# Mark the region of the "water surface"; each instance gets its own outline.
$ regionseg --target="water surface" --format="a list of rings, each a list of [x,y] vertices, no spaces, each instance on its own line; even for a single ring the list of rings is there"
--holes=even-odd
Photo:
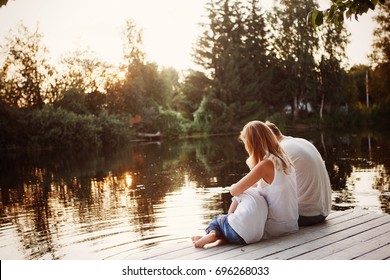
[[[80,153],[63,152],[32,154],[7,154],[0,160],[0,259],[125,259],[135,253],[149,250],[162,243],[190,242],[190,236],[200,234],[213,216],[227,211],[231,197],[226,187],[237,181],[248,171],[245,164],[246,154],[242,145],[237,140],[237,135],[193,139],[176,140],[148,143],[135,143],[116,151],[101,153],[90,152]],[[348,133],[295,131],[288,134],[305,137],[314,143],[324,157],[330,175],[333,192],[333,211],[356,209],[390,213],[389,191],[390,147],[389,138],[375,133]]]

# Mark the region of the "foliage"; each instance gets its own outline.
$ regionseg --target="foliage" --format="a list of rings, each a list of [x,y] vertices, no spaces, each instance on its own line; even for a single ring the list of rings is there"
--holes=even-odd
[[[377,20],[380,27],[375,33],[374,52],[371,58],[375,69],[362,65],[354,66],[348,71],[340,64],[345,58],[345,49],[349,35],[343,25],[328,24],[315,28],[306,25],[306,16],[309,11],[317,8],[317,1],[311,0],[302,5],[299,0],[281,0],[279,5],[269,12],[264,12],[258,0],[239,1],[225,0],[210,0],[205,6],[208,16],[194,50],[194,59],[200,70],[191,70],[182,76],[174,68],[161,68],[155,63],[148,61],[143,49],[142,33],[133,20],[127,21],[124,30],[124,62],[118,69],[96,58],[91,52],[77,50],[64,56],[57,70],[48,63],[48,52],[41,42],[42,36],[37,30],[33,33],[21,24],[17,32],[11,33],[2,48],[5,56],[0,58],[0,149],[22,147],[49,149],[63,149],[78,150],[104,148],[108,149],[126,144],[138,132],[161,132],[164,136],[171,137],[197,132],[220,133],[238,131],[248,120],[269,118],[286,125],[295,121],[329,125],[350,125],[354,122],[366,123],[383,120],[382,116],[388,116],[390,99],[389,89],[389,2],[379,6]],[[295,119],[286,108],[287,104],[293,107]],[[368,84],[370,107],[365,105]],[[332,2],[336,5],[346,2],[341,0]],[[137,125],[132,124],[137,115]],[[309,105],[314,111],[306,110]]]
[[[87,114],[90,112],[89,111],[86,104],[86,94],[83,92],[75,88],[73,88],[68,90],[63,93],[63,97],[59,100],[55,102],[54,101],[54,106],[58,108],[61,108],[70,112],[81,115],[82,114]]]
[[[190,122],[184,118],[178,113],[174,111],[168,109],[164,109],[160,107],[159,110],[158,116],[154,122],[154,131],[159,131],[166,137],[171,137],[183,135],[187,132]]]
[[[204,97],[196,115],[198,128],[203,126],[198,122],[202,119],[208,123],[212,115],[216,117],[223,117],[223,125],[218,127],[219,131],[224,127],[230,127],[234,124],[234,120],[244,118],[255,113],[252,111],[248,111],[244,108],[260,108],[269,90],[271,80],[267,78],[271,62],[267,54],[269,50],[266,34],[265,14],[261,9],[257,0],[253,0],[245,4],[241,1],[219,0],[207,3],[206,8],[209,14],[207,22],[203,24],[204,31],[198,40],[197,46],[195,50],[195,62],[205,69],[205,75],[209,77],[210,87],[203,89],[203,94],[198,94],[198,98],[202,96],[211,95],[206,98]],[[201,105],[212,108],[216,105],[219,111],[208,114]],[[234,109],[235,118],[231,117]],[[247,104],[256,104],[254,107]]]
[[[378,25],[378,29],[374,30],[373,54],[371,60],[375,66],[370,81],[370,97],[377,100],[379,106],[382,110],[386,111],[390,104],[390,75],[389,77],[390,69],[390,1],[388,1],[383,5],[381,5],[375,18],[374,18]]]
[[[6,104],[0,102],[0,149],[13,149],[26,146],[28,142],[28,137],[27,130],[29,126],[28,118],[25,117],[25,111],[20,110],[13,107],[11,107]]]
[[[357,21],[358,17],[368,12],[369,9],[374,10],[378,4],[385,4],[386,0],[331,0],[332,4],[329,8],[322,11],[315,8],[310,11],[307,15],[307,23],[315,27],[319,26],[323,24],[325,19],[325,23],[334,23],[337,25],[342,24],[346,18],[351,18],[353,15]]]
[[[183,117],[192,121],[194,117],[194,114],[199,107],[202,100],[205,95],[208,95],[210,90],[212,81],[202,72],[191,70],[185,78],[184,83],[182,84],[180,93],[177,97],[175,101],[178,110],[183,116]]]
[[[0,7],[7,4],[8,0],[0,0]]]
[[[32,111],[30,114],[30,122],[28,131],[29,135],[29,146],[44,148],[50,148],[73,149],[77,150],[82,149],[92,149],[101,147],[101,142],[98,136],[101,129],[97,124],[96,119],[93,115],[80,115],[61,109],[55,109],[51,107],[46,107],[39,111]]]
[[[130,140],[133,135],[129,127],[129,122],[128,117],[124,116],[110,114],[106,111],[101,111],[96,120],[99,128],[99,136],[102,146],[106,149],[110,149],[122,146],[127,144]]]
[[[206,95],[203,99],[198,109],[194,115],[194,131],[200,131],[212,133],[223,132],[229,131],[233,122],[234,118],[233,113],[227,105],[216,97],[212,95]]]
[[[6,54],[3,64],[0,70],[0,80],[1,84],[0,93],[0,98],[6,103],[12,106],[27,108],[36,108],[41,109],[45,101],[50,100],[51,90],[51,82],[54,71],[47,61],[47,49],[41,42],[43,35],[37,30],[32,34],[25,25],[20,24],[15,32],[11,32],[3,48]]]
[[[299,106],[308,102],[312,102],[317,93],[316,92],[317,77],[316,70],[315,53],[319,45],[319,36],[315,29],[307,26],[304,20],[305,16],[309,10],[317,6],[313,0],[307,1],[305,7],[300,7],[301,0],[287,0],[281,2],[282,6],[275,6],[274,11],[274,15],[271,20],[276,34],[273,41],[274,49],[280,59],[281,68],[285,70],[285,79],[281,81],[284,85],[282,94],[290,96],[290,104],[293,109],[294,118],[298,119]]]
[[[61,78],[62,86],[61,91],[66,91],[73,88],[77,89],[85,93],[98,92],[105,93],[110,84],[118,80],[116,71],[113,66],[97,58],[90,50],[77,50],[70,52],[63,56],[60,62],[60,66],[63,70],[61,74]]]

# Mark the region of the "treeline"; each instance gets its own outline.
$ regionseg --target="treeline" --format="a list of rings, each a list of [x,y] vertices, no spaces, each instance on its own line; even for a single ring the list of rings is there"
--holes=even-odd
[[[381,25],[376,34],[372,59],[374,67],[359,65],[347,70],[342,62],[346,57],[345,50],[349,35],[343,25],[325,24],[315,29],[305,21],[307,14],[318,6],[316,1],[310,0],[305,2],[294,0],[283,1],[270,11],[263,9],[259,0],[236,1],[228,0],[211,0],[205,5],[208,17],[201,25],[202,30],[193,53],[198,70],[190,70],[182,76],[174,69],[164,69],[146,59],[142,43],[142,33],[133,21],[127,21],[125,28],[124,56],[122,65],[115,67],[100,60],[88,51],[77,51],[66,54],[55,68],[49,60],[49,54],[42,42],[43,35],[37,30],[31,32],[22,24],[12,31],[3,45],[0,66],[0,149],[23,147],[83,149],[88,148],[110,148],[122,145],[134,138],[137,132],[160,132],[166,136],[177,136],[195,133],[209,133],[237,131],[247,121],[253,119],[272,119],[280,123],[305,122],[343,125],[389,119],[389,44],[386,40],[389,36],[389,2],[379,6],[379,14],[376,20]]]

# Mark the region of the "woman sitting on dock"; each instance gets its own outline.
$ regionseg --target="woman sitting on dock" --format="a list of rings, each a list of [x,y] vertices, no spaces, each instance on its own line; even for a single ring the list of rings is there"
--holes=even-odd
[[[230,193],[234,196],[228,214],[215,216],[206,229],[206,235],[192,237],[194,246],[200,248],[211,243],[218,245],[226,242],[238,244],[247,244],[256,242],[261,240],[294,232],[298,230],[298,211],[297,188],[294,169],[289,159],[279,144],[271,129],[265,123],[258,121],[252,121],[245,125],[240,135],[240,139],[244,144],[249,157],[246,162],[250,169],[249,173],[236,183],[231,186]]]

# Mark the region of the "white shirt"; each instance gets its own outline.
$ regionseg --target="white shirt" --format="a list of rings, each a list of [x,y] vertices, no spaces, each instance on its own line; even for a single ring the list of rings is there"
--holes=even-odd
[[[268,216],[263,237],[265,239],[291,233],[298,231],[298,206],[297,191],[296,178],[294,170],[290,170],[289,174],[285,174],[282,169],[280,159],[273,157],[269,157],[274,163],[274,181],[270,184],[266,183],[263,179],[259,181],[257,188],[262,196],[264,196],[268,204],[269,209]],[[279,164],[275,164],[275,161],[279,161]]]
[[[264,226],[267,219],[268,211],[268,206],[266,200],[259,193],[255,188],[248,188],[245,192],[238,196],[233,197],[233,199],[237,199],[238,205],[234,213],[228,215],[228,221],[231,227],[235,230],[237,234],[241,236],[247,244],[248,244],[260,241],[262,239],[264,231]]]
[[[306,140],[301,138],[284,137],[280,144],[290,158],[294,165],[296,170],[296,175],[298,195],[299,214],[302,216],[315,216],[320,215],[327,216],[331,209],[331,190],[329,176],[327,172],[326,167],[321,155],[313,144]]]

